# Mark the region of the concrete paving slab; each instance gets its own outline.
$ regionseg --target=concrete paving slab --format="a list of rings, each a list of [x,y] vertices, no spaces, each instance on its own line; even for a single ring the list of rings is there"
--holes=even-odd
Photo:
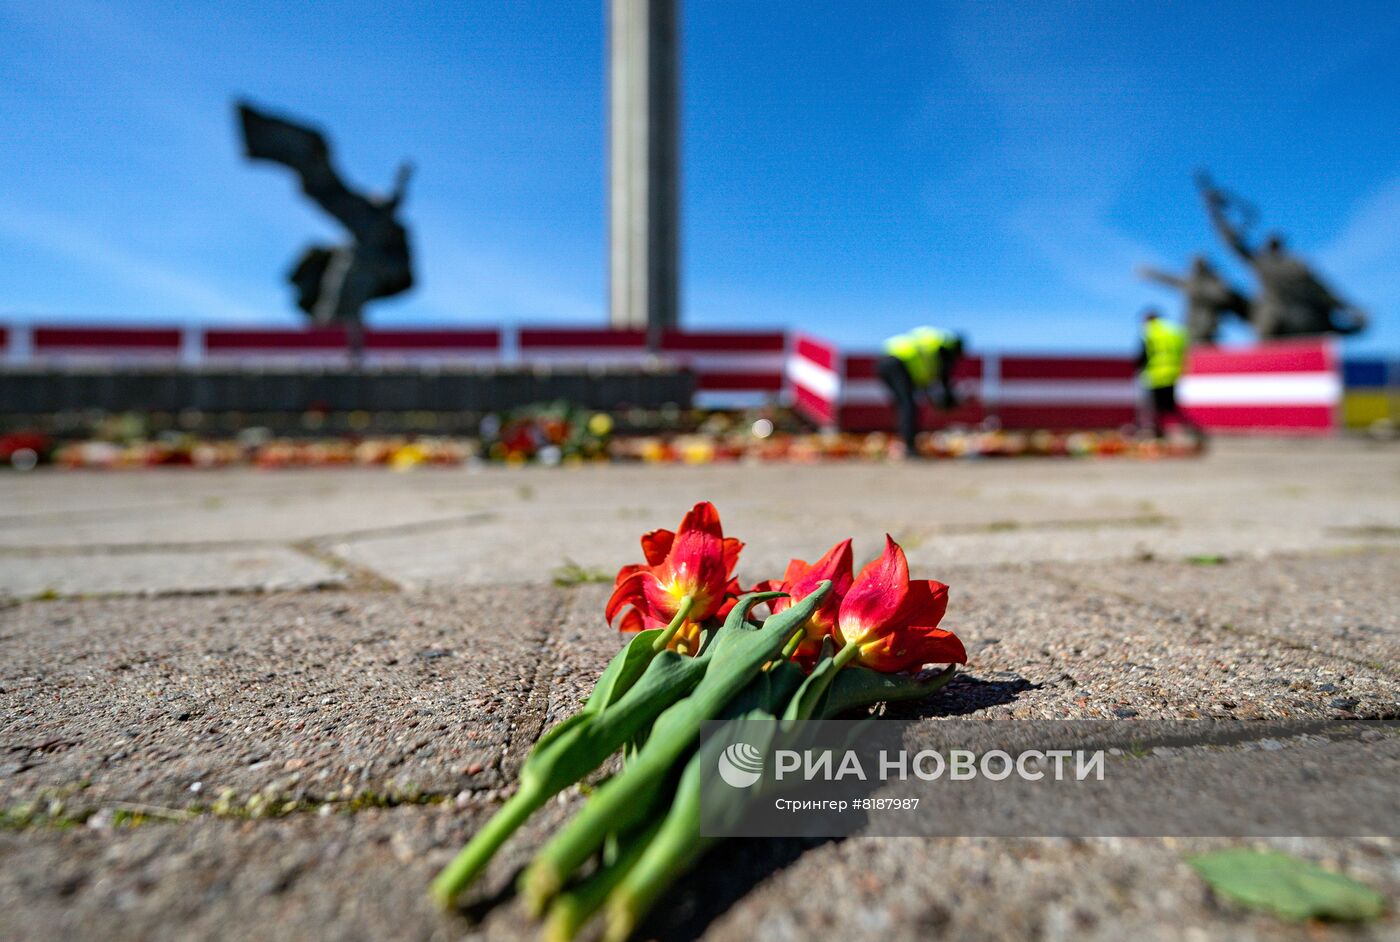
[[[1400,580],[1400,549],[1385,548],[1325,555],[1275,556],[1264,560],[1226,556],[1217,565],[1206,559],[1198,564],[1134,564],[1095,568],[1082,574],[1083,584],[1118,592],[1174,610],[1187,611],[1198,623],[1272,635],[1291,645],[1322,651],[1353,661],[1385,664],[1400,670],[1400,611],[1394,603]]]
[[[335,587],[346,583],[348,573],[288,547],[270,545],[238,548],[203,547],[196,550],[153,550],[110,553],[75,552],[37,553],[21,550],[0,553],[0,597],[27,598],[47,596],[195,594],[219,592],[257,592]]]
[[[545,701],[537,674],[541,644],[560,617],[565,599],[553,588],[467,591],[456,595],[334,594],[29,603],[0,613],[0,674],[1,805],[56,792],[68,793],[70,807],[98,807],[114,802],[143,802],[179,807],[207,804],[228,788],[244,800],[259,792],[303,800],[492,789],[512,780],[515,766],[541,730]]]
[[[932,568],[926,573],[950,584],[950,605],[943,624],[958,633],[970,653],[967,672],[926,703],[891,705],[890,716],[974,715],[991,719],[1107,719],[1140,717],[1145,719],[1354,717],[1387,718],[1400,716],[1400,680],[1389,667],[1362,665],[1299,648],[1269,638],[1197,623],[1186,611],[1138,603],[1082,585],[1060,567],[1031,566],[1014,569]],[[1373,586],[1371,598],[1384,597],[1385,586]]]
[[[459,485],[468,476],[461,470],[433,470],[410,476],[379,470],[274,474],[249,470],[185,471],[40,474],[32,492],[12,484],[9,490],[14,499],[0,518],[0,547],[64,547],[296,542],[349,533],[382,532],[421,525],[452,525],[500,502],[512,492],[477,486],[469,491]],[[69,493],[79,498],[76,504],[68,504]]]

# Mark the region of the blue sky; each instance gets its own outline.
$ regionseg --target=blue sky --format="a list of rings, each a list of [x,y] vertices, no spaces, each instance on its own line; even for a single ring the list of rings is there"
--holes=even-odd
[[[1400,351],[1400,6],[1386,3],[895,3],[689,0],[683,18],[684,320],[695,327],[796,325],[857,346],[918,321],[961,328],[982,346],[1021,349],[1119,349],[1130,343],[1140,307],[1174,300],[1133,277],[1138,263],[1180,267],[1196,248],[1226,262],[1193,194],[1191,172],[1201,165],[1261,206],[1261,227],[1279,227],[1341,290],[1372,311],[1378,326],[1352,349]],[[419,165],[406,211],[418,248],[419,290],[371,309],[374,324],[599,323],[605,318],[603,2],[128,2],[0,0],[7,54],[0,58],[0,319],[298,323],[282,273],[305,243],[338,235],[279,170],[241,161],[229,103],[238,94],[329,128],[341,166],[357,185],[384,190],[403,156]]]

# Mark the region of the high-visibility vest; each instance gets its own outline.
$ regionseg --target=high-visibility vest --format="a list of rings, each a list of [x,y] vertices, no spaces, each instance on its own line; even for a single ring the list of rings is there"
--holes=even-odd
[[[1142,336],[1146,352],[1146,362],[1142,371],[1142,382],[1149,388],[1156,389],[1174,385],[1183,372],[1188,344],[1187,334],[1183,328],[1157,317],[1144,323]]]
[[[901,361],[904,365],[916,387],[925,387],[940,377],[940,354],[945,348],[953,346],[958,340],[952,332],[926,327],[920,327],[906,333],[889,338],[884,345],[885,352]]]

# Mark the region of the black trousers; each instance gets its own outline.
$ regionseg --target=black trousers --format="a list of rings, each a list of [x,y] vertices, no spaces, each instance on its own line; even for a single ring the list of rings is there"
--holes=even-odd
[[[1151,389],[1152,422],[1154,435],[1159,438],[1165,437],[1165,419],[1171,418],[1199,438],[1203,431],[1182,412],[1177,402],[1175,384]]]
[[[915,438],[919,428],[919,414],[915,396],[915,386],[904,363],[894,356],[885,356],[878,362],[877,371],[880,378],[889,390],[898,418],[898,430],[909,454],[915,454]]]

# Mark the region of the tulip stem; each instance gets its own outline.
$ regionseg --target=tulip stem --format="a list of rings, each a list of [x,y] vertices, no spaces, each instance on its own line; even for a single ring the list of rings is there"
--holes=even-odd
[[[535,790],[523,784],[520,788],[485,825],[433,882],[431,892],[437,903],[444,909],[449,909],[458,894],[482,872],[491,858],[504,842],[543,802],[543,797]]]
[[[802,631],[796,632],[783,648],[782,655],[783,660],[791,659],[801,645],[806,636],[805,627]]]
[[[693,596],[687,595],[682,598],[672,620],[653,643],[653,650],[659,652],[666,649],[680,628],[685,622],[694,604]]]
[[[844,667],[854,660],[859,652],[859,646],[853,642],[848,642],[835,654],[834,659],[837,669]]]

